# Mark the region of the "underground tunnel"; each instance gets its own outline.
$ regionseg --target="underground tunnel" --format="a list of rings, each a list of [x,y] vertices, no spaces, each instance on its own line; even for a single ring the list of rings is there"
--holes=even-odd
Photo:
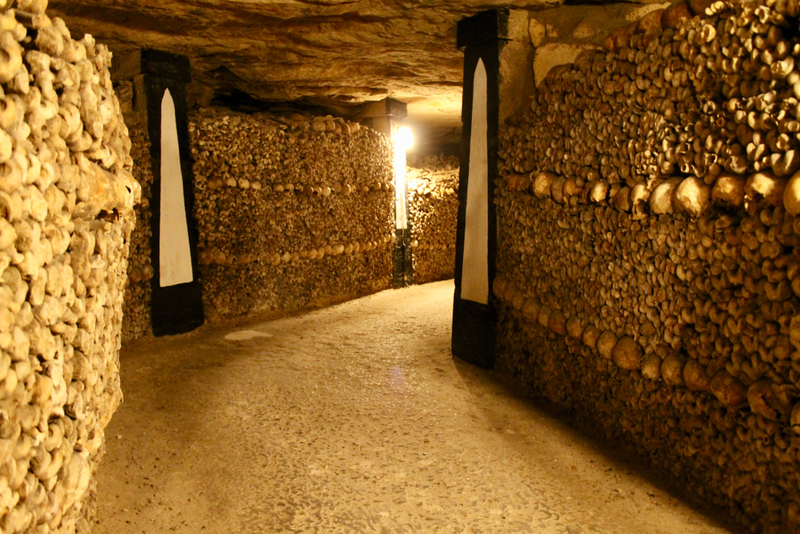
[[[792,0],[654,2],[464,1],[448,3],[401,1],[0,0],[0,295],[0,532],[697,532],[800,533],[800,351],[800,120],[800,2]]]

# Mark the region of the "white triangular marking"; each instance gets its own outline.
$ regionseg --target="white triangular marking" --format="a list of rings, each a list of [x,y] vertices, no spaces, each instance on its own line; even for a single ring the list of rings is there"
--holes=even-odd
[[[166,90],[162,100],[161,119],[161,192],[159,246],[159,282],[161,287],[165,287],[192,282],[194,278],[193,274],[186,213],[185,209],[183,181],[174,102],[169,90]]]
[[[463,252],[461,298],[483,304],[488,304],[489,287],[488,274],[488,142],[487,95],[487,75],[483,61],[479,59],[474,76],[469,165],[465,225],[465,238]]]

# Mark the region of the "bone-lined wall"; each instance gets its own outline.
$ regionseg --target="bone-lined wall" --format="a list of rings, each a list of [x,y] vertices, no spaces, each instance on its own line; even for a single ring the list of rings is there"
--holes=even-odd
[[[122,342],[127,343],[152,333],[151,320],[151,282],[154,274],[151,253],[152,228],[151,224],[152,212],[150,207],[151,189],[153,182],[152,168],[150,162],[150,142],[148,132],[146,107],[144,103],[143,89],[135,90],[133,82],[125,81],[119,84],[116,90],[131,142],[130,155],[135,164],[133,168],[133,176],[142,188],[141,200],[134,208],[137,223],[130,236],[130,250],[128,262],[128,283],[125,293],[123,307]]]
[[[276,310],[287,311],[367,294],[390,287],[392,274],[392,250],[394,237],[393,148],[386,137],[370,129],[338,118],[293,116],[287,119],[263,113],[247,115],[207,107],[194,114],[189,124],[196,184],[195,216],[199,234],[199,256],[205,308],[209,321]]]
[[[456,156],[430,155],[425,157],[409,158],[407,175],[409,220],[411,231],[413,258],[414,282],[420,284],[454,277],[455,262],[456,223],[458,207],[459,162]]]
[[[608,437],[634,446],[656,466],[675,475],[698,497],[727,511],[736,522],[758,532],[800,532],[800,351],[800,252],[797,247],[800,236],[800,140],[800,74],[794,63],[800,48],[798,1],[781,2],[678,4],[654,12],[608,36],[604,50],[584,51],[571,63],[552,68],[531,99],[530,110],[509,120],[500,135],[501,178],[497,184],[498,246],[494,293],[499,310],[497,367],[603,430]]]
[[[104,429],[121,399],[118,358],[129,237],[135,222],[133,207],[140,191],[131,174],[130,142],[109,77],[110,53],[90,36],[74,39],[62,20],[45,15],[46,1],[16,0],[0,10],[0,43],[3,59],[0,70],[0,318],[0,531],[7,533],[38,532],[89,532],[94,512],[95,487],[94,472],[104,449]]]

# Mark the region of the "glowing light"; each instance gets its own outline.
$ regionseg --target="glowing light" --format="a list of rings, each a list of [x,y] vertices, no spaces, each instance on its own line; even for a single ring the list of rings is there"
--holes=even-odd
[[[397,130],[396,137],[396,142],[398,146],[404,149],[410,149],[413,145],[413,136],[410,127],[401,127]]]
[[[398,127],[394,132],[393,140],[394,140],[395,201],[396,205],[395,213],[396,219],[396,229],[404,229],[408,228],[407,212],[406,185],[406,152],[413,144],[413,137],[410,127]]]

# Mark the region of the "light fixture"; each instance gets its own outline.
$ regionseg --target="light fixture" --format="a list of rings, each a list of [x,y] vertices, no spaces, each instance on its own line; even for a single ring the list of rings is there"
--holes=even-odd
[[[406,151],[413,145],[413,139],[410,127],[405,126],[395,129],[393,138],[394,144],[394,151],[395,197],[396,207],[395,211],[396,219],[396,229],[406,229],[408,226],[407,216],[406,181]]]
[[[398,128],[396,135],[396,142],[399,147],[406,150],[411,148],[413,145],[413,137],[412,132],[410,128],[406,126]]]

